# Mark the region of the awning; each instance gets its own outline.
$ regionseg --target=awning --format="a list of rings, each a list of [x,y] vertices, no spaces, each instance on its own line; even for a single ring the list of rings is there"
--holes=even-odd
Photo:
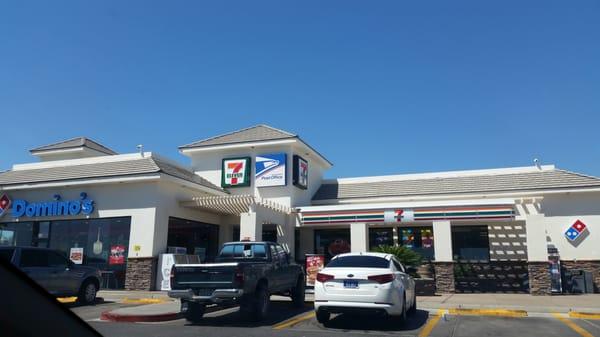
[[[226,196],[205,196],[193,197],[192,201],[185,201],[180,204],[185,207],[199,208],[208,211],[226,214],[239,215],[243,213],[249,212],[251,208],[257,206],[266,208],[280,213],[289,214],[291,213],[291,208],[272,201],[249,195],[230,195]]]

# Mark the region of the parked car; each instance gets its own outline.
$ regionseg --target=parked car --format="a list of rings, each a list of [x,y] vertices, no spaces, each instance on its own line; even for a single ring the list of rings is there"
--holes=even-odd
[[[415,283],[402,264],[392,254],[378,253],[348,253],[335,256],[317,275],[315,285],[315,300],[314,304],[317,321],[321,323],[328,322],[332,313],[359,313],[368,312],[400,317],[403,322],[407,316],[416,313],[416,302]]]
[[[13,264],[21,270],[51,294],[58,297],[69,296],[77,296],[79,302],[87,304],[95,302],[97,292],[101,283],[101,276],[100,271],[96,268],[88,266],[76,265],[58,251],[46,248],[24,247],[0,247],[0,258]]]
[[[214,263],[189,265],[177,264],[173,266],[171,274],[171,286],[170,297],[181,299],[181,309],[188,321],[197,322],[202,318],[207,304],[239,304],[242,312],[256,320],[264,319],[267,315],[270,301],[270,295],[275,294],[291,296],[294,306],[303,306],[305,297],[305,277],[302,268],[298,265],[290,263],[289,255],[279,244],[271,242],[233,242],[224,244]]]

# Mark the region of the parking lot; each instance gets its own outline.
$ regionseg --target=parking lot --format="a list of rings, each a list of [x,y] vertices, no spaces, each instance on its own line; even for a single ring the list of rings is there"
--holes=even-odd
[[[71,309],[105,336],[161,336],[296,336],[413,336],[425,337],[430,336],[492,336],[496,337],[509,336],[572,336],[579,337],[600,336],[600,321],[581,319],[570,319],[563,315],[559,318],[550,314],[539,314],[532,317],[506,317],[450,315],[438,310],[418,310],[415,316],[411,317],[408,322],[402,324],[393,319],[371,316],[362,316],[340,315],[334,316],[326,326],[317,323],[312,312],[312,306],[308,305],[301,309],[291,309],[288,303],[277,302],[272,304],[270,316],[266,321],[259,323],[248,322],[239,314],[237,306],[208,313],[200,324],[192,325],[181,319],[172,321],[155,323],[125,323],[103,322],[98,320],[100,313],[123,305],[119,303],[103,303],[92,306],[75,306]]]

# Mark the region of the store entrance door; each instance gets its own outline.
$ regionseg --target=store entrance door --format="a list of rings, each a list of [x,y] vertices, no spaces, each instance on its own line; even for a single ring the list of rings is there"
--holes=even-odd
[[[178,218],[169,217],[167,247],[181,247],[186,249],[186,254],[195,255],[199,255],[202,262],[213,262],[218,252],[218,239],[219,227],[216,225]]]

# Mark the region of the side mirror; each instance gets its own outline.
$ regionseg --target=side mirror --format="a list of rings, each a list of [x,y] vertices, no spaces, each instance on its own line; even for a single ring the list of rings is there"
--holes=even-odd
[[[406,273],[411,274],[415,274],[417,272],[417,268],[412,266],[404,268],[406,269]]]

